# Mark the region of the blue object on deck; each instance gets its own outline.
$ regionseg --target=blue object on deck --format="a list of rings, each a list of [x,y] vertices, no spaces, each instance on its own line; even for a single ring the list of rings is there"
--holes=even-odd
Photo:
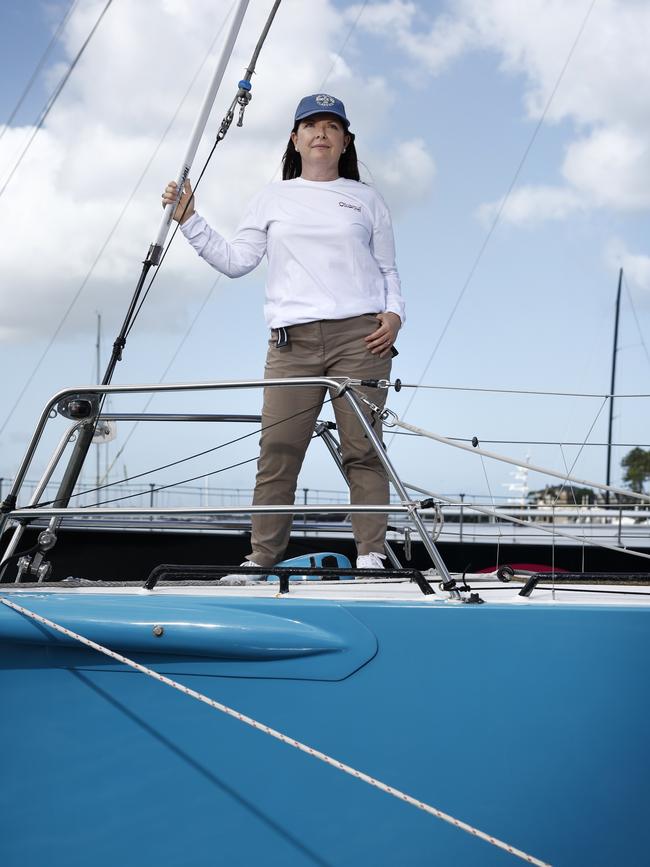
[[[352,568],[350,560],[345,555],[334,552],[319,552],[314,554],[302,555],[279,562],[275,566],[291,568],[297,567],[310,568],[324,568],[341,569]],[[290,581],[322,581],[322,576],[298,574],[290,576]],[[355,580],[353,575],[333,576],[330,580]],[[268,581],[279,581],[279,576],[270,573],[267,577]]]

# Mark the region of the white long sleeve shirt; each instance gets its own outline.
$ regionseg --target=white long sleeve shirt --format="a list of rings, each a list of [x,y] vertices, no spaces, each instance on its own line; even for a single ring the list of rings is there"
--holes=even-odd
[[[182,232],[200,256],[221,273],[231,277],[241,276],[256,268],[266,253],[268,264],[264,312],[268,327],[275,328],[325,319],[342,319],[366,313],[395,312],[404,323],[404,306],[395,259],[394,241],[390,214],[383,200],[373,187],[344,178],[321,182],[296,179],[269,184],[252,201],[233,239],[228,241],[211,227],[196,213],[181,226]]]

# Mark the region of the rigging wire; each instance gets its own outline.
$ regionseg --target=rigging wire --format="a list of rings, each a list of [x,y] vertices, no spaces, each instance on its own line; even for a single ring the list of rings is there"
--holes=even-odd
[[[534,445],[568,447],[607,447],[608,443],[595,442],[589,443],[585,443],[573,441],[507,440],[496,440],[479,437],[481,443],[488,444],[525,445]],[[615,443],[611,446],[618,448],[632,448],[639,447],[650,448],[650,443]],[[414,437],[423,437],[421,433],[406,431],[392,431],[393,435],[397,436]],[[446,436],[446,439],[454,441],[472,443],[473,437],[462,437]]]
[[[497,388],[430,385],[404,383],[400,381],[400,389],[408,388],[415,389],[425,389],[449,391],[462,391],[493,394],[527,395],[536,396],[571,397],[609,399],[613,396],[617,398],[650,398],[650,393],[639,393],[619,394],[583,392],[568,392]]]
[[[44,122],[52,109],[76,66],[106,13],[114,0],[108,0],[87,37],[61,80],[50,97],[45,107],[37,120],[33,131],[26,144],[5,181],[0,189],[0,197],[2,196],[17,170],[22,162],[35,138],[42,127]]]
[[[561,83],[593,9],[596,0],[592,0],[589,6],[548,99],[521,158],[501,203],[473,262],[452,309],[445,323],[420,377],[420,382],[424,379],[457,311],[499,222],[511,195],[516,185],[524,165],[542,127],[554,98]],[[405,418],[417,394],[416,390],[409,400],[401,416]],[[391,438],[391,443],[387,443],[387,449],[392,442]]]
[[[480,458],[484,476],[486,483],[491,503],[492,510],[496,512],[496,502],[491,487],[485,461],[483,455],[480,455]],[[496,544],[496,564],[499,565],[500,561],[500,547],[503,533],[502,532],[501,523],[497,521],[496,526],[497,535]]]
[[[1,140],[17,114],[46,61],[78,4],[79,0],[72,0],[58,25],[47,46],[36,66],[28,82],[20,96],[9,117],[0,131],[0,140]]]
[[[565,453],[563,444],[561,442],[559,445],[559,449],[563,465],[564,465],[564,470],[567,476],[571,475],[571,471],[568,465]],[[575,487],[570,484],[569,489],[572,496],[574,506],[578,506],[575,491]],[[559,493],[558,495],[552,504],[553,508],[559,499]]]
[[[437,442],[450,445],[459,450],[481,455],[515,466],[521,466],[521,461],[504,455],[486,451],[479,447],[478,438],[469,445],[452,441],[438,434],[416,426],[402,420],[392,410],[388,409],[382,414],[385,424],[391,426],[396,425],[407,430],[418,431],[424,436]],[[532,472],[536,472],[562,479],[564,483],[569,482],[596,487],[600,490],[605,490],[637,500],[648,500],[650,495],[627,490],[611,485],[606,485],[595,481],[569,477],[565,474],[549,468],[527,463],[527,468]],[[598,417],[597,415],[587,435],[589,436]],[[604,405],[604,401],[598,413],[600,414]],[[410,486],[417,490],[419,490],[416,486]],[[361,395],[355,390],[356,395]]]
[[[0,427],[0,435],[2,434],[32,382],[66,322],[71,312],[85,288],[100,260],[121,223],[133,199],[138,191],[166,138],[174,124],[187,98],[212,52],[216,43],[220,36],[234,7],[234,2],[221,24],[206,53],[178,104],[149,159],[121,210],[119,215],[109,232],[90,267],[65,311],[35,366],[29,375],[4,421]]]
[[[623,272],[623,281],[630,304],[642,347],[649,365],[650,365],[650,353],[646,344],[635,307],[634,300],[625,276],[625,272]],[[620,395],[616,395],[617,400]]]
[[[605,398],[597,412],[588,430],[583,443],[575,457],[569,469],[566,473],[566,477],[562,482],[560,487],[557,492],[555,499],[552,505],[555,506],[558,502],[560,496],[564,490],[572,475],[574,469],[584,449],[585,445],[591,434],[604,408],[607,404],[609,398]]]
[[[319,90],[323,90],[325,85],[329,79],[336,65],[337,60],[341,59],[348,42],[357,26],[362,15],[367,5],[368,0],[364,0],[351,26],[348,31],[346,36],[338,51],[335,55],[328,71],[322,80],[320,85]]]

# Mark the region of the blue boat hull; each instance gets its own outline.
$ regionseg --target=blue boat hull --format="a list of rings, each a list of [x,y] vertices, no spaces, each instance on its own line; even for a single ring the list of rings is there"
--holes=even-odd
[[[650,797],[649,609],[599,606],[454,606],[423,602],[333,601],[145,596],[38,594],[7,594],[41,614],[111,644],[141,662],[555,865],[646,865],[650,839],[646,815]],[[496,865],[517,863],[513,857],[101,655],[67,642],[1,605],[0,618],[2,785],[0,793],[0,863],[5,867],[98,867],[147,863],[162,867],[188,865]],[[203,651],[196,632],[215,634],[226,631]],[[166,635],[157,645],[150,628],[164,622]]]

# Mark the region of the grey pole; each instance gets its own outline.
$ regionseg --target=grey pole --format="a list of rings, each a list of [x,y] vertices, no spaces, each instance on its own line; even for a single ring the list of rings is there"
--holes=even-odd
[[[227,65],[229,61],[236,40],[248,5],[249,0],[239,0],[236,8],[208,91],[205,97],[203,105],[195,123],[184,158],[176,178],[179,189],[179,197],[183,185],[188,176],[197,151]],[[157,236],[151,246],[149,255],[154,264],[158,264],[169,229],[171,225],[176,205],[171,203],[165,207]]]
[[[365,417],[357,398],[348,388],[341,396],[347,399],[362,425],[367,437],[373,445],[381,462],[385,468],[391,482],[404,504],[412,502],[407,491],[388,458],[383,444]],[[415,505],[410,511],[410,517],[417,529],[425,548],[429,554],[438,572],[445,582],[451,581],[451,576],[441,556],[429,535]]]
[[[606,485],[610,487],[611,471],[611,462],[612,440],[614,401],[615,387],[616,366],[618,346],[618,338],[620,307],[621,292],[623,273],[623,269],[620,267],[619,274],[615,312],[614,342],[613,345],[611,375],[609,406],[609,414],[607,456],[606,479]],[[610,490],[605,491],[605,501],[608,505],[610,501]]]

